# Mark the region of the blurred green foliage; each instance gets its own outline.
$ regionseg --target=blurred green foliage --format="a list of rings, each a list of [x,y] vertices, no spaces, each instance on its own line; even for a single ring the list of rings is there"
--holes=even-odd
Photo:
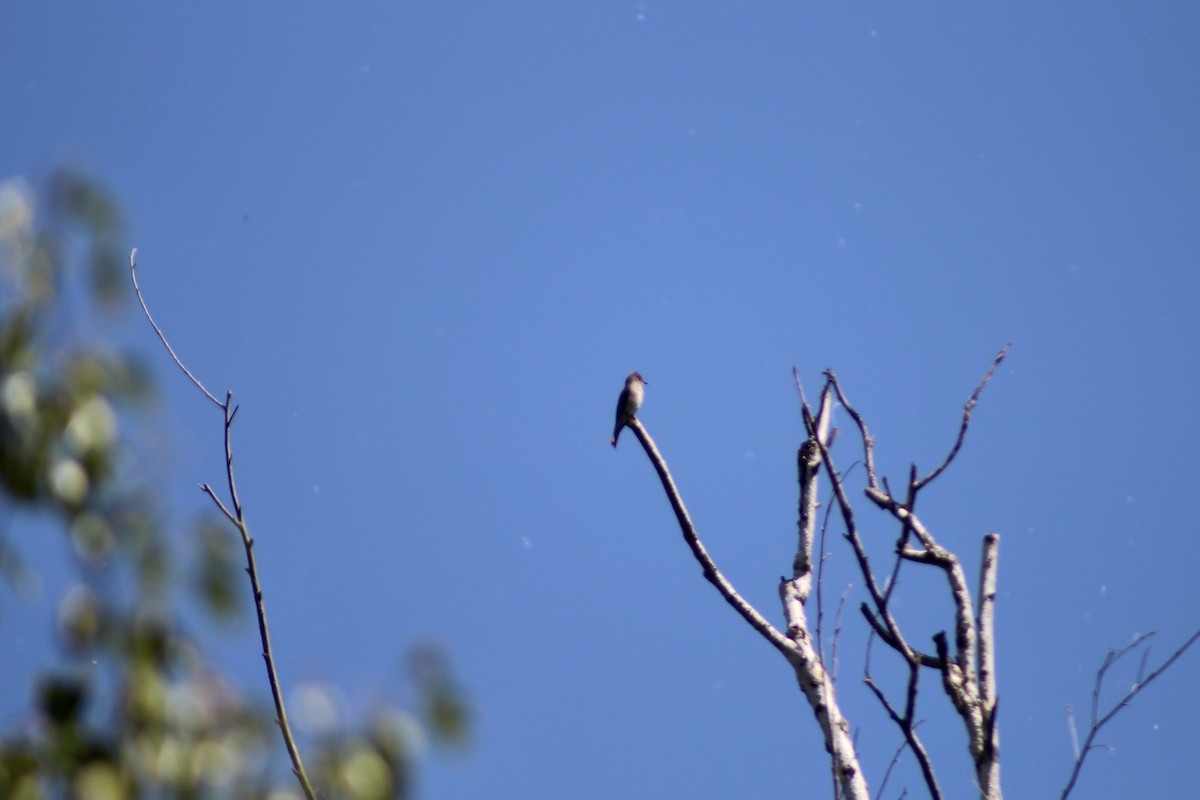
[[[190,536],[191,596],[171,590],[174,552],[151,493],[132,477],[127,441],[143,418],[152,383],[135,360],[106,344],[105,321],[127,307],[125,234],[119,206],[102,186],[82,172],[61,168],[37,184],[21,178],[0,181],[0,579],[18,592],[39,570],[11,545],[7,532],[20,523],[57,529],[69,544],[68,552],[74,578],[57,599],[57,658],[48,642],[47,665],[28,688],[30,718],[0,734],[0,799],[37,800],[44,798],[285,798],[302,796],[298,784],[278,767],[287,760],[266,698],[266,676],[254,701],[240,696],[183,627],[179,605],[191,603],[216,620],[233,618],[246,606],[240,542],[221,520],[204,520]],[[437,648],[416,648],[410,663],[419,716],[394,707],[380,709],[359,731],[346,730],[332,712],[300,746],[320,795],[364,800],[405,797],[412,792],[411,760],[425,738],[458,746],[467,742],[469,712]],[[309,686],[306,704],[337,709],[331,693]]]

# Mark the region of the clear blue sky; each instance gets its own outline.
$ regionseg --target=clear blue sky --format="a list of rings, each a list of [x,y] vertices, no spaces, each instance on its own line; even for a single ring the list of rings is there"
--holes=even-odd
[[[1195,513],[1200,279],[1200,7],[1193,2],[1024,4],[644,3],[59,3],[11,7],[0,57],[0,177],[37,172],[64,160],[92,169],[125,204],[148,298],[181,353],[214,390],[236,390],[241,473],[285,684],[336,682],[353,714],[402,682],[396,664],[411,643],[431,635],[447,647],[479,714],[471,753],[423,762],[423,798],[827,797],[826,757],[787,666],[719,600],[688,554],[648,462],[629,436],[615,452],[608,446],[616,394],[630,369],[651,382],[641,418],[667,457],[707,544],[735,586],[777,621],[776,579],[791,566],[800,421],[791,368],[815,391],[822,369],[834,368],[879,437],[881,468],[899,481],[910,459],[930,468],[953,439],[961,405],[1001,344],[1014,350],[983,399],[964,456],[923,501],[928,524],[974,568],[983,531],[1002,534],[999,670],[1004,781],[1010,797],[1056,797],[1072,755],[1063,705],[1087,706],[1093,672],[1107,649],[1156,627],[1158,659],[1200,624],[1195,584],[1200,542]],[[1200,653],[1193,653],[1121,718],[1085,775],[1078,797],[1200,796],[1193,760],[1200,735]],[[206,507],[195,483],[220,479],[219,418],[168,366],[147,329],[131,324],[129,338],[159,367],[171,444],[162,485],[178,500],[180,520]],[[839,673],[874,787],[899,739],[870,699],[857,694],[862,661],[848,642]],[[931,683],[924,716],[952,796],[969,796],[961,730]],[[266,695],[251,619],[217,651],[245,691]],[[913,618],[944,597],[916,568],[906,574]],[[895,531],[880,518],[871,529],[882,554]],[[49,596],[21,602],[31,616],[50,614]],[[919,790],[911,770],[888,788]],[[834,541],[832,566],[847,567],[848,554]]]

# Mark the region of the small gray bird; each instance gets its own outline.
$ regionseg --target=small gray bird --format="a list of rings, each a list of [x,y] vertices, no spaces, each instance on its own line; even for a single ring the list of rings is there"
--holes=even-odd
[[[615,449],[621,429],[633,418],[643,403],[645,381],[637,371],[629,373],[619,397],[616,412],[616,421],[611,444]]]

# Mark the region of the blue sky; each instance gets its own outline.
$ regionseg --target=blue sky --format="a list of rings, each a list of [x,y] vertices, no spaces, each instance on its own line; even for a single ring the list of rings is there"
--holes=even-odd
[[[927,524],[974,569],[983,531],[1000,531],[999,672],[1005,784],[1010,797],[1057,796],[1070,770],[1065,704],[1087,707],[1093,673],[1107,649],[1156,627],[1160,658],[1200,624],[1193,582],[1200,546],[1189,494],[1200,481],[1190,403],[1198,394],[1200,269],[1200,57],[1195,3],[1054,3],[1020,8],[945,4],[626,3],[424,4],[142,3],[117,6],[64,2],[11,9],[0,64],[0,177],[37,173],[63,161],[88,167],[124,202],[147,296],[177,349],[212,389],[236,391],[241,476],[285,684],[339,684],[353,713],[402,680],[397,667],[408,645],[430,636],[446,646],[479,713],[472,752],[424,762],[423,798],[827,796],[826,765],[811,718],[783,661],[724,606],[690,559],[650,466],[631,438],[608,448],[616,392],[633,368],[650,382],[641,418],[668,459],[705,541],[731,581],[772,620],[780,619],[775,588],[795,545],[795,451],[802,433],[791,368],[815,391],[823,369],[834,368],[879,438],[880,469],[899,480],[911,459],[929,469],[952,442],[962,404],[1000,345],[1014,349],[983,398],[963,457],[922,500]],[[1191,760],[1200,731],[1196,652],[1119,719],[1084,776],[1080,798],[1200,795]],[[126,338],[158,367],[169,443],[160,482],[184,522],[206,505],[194,484],[220,479],[219,418],[170,368],[147,330],[131,319]],[[839,674],[874,787],[899,739],[869,698],[857,695],[862,660],[848,638]],[[930,683],[925,716],[953,796],[970,791],[961,731]],[[216,650],[245,691],[266,694],[250,619]],[[916,568],[905,575],[914,619],[944,598]],[[22,602],[32,618],[50,613],[49,595]],[[894,528],[875,519],[875,542],[885,553]],[[834,539],[831,569],[850,566]]]

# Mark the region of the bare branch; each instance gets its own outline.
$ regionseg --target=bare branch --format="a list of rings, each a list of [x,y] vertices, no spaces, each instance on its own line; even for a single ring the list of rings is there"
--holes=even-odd
[[[905,718],[897,712],[868,674],[864,678],[864,683],[875,695],[889,716],[900,729],[908,746],[912,750],[920,768],[931,797],[935,800],[940,800],[942,795],[938,781],[929,756],[916,730],[917,725]]]
[[[906,523],[925,549],[917,553],[905,552],[907,558],[933,564],[943,570],[949,583],[955,606],[956,624],[956,654],[953,661],[966,678],[975,667],[975,635],[973,621],[973,605],[965,574],[956,556],[940,544],[911,511],[898,503],[888,494],[868,488],[864,491],[870,499],[901,521]]]
[[[826,445],[817,438],[822,460],[826,465],[836,503],[841,512],[846,530],[844,537],[849,543],[858,563],[859,569],[878,615],[873,614],[869,606],[864,603],[861,608],[868,621],[888,644],[897,650],[908,663],[915,660],[935,667],[938,662],[920,653],[908,645],[888,608],[886,595],[881,591],[874,575],[866,549],[859,534],[855,515],[846,493],[842,476],[833,465],[832,458]],[[875,488],[867,487],[868,494],[873,491],[890,500],[890,496]],[[836,378],[830,373],[826,373],[830,384],[836,386]],[[867,437],[865,423],[860,423],[860,430]],[[870,457],[870,445],[866,455]]]
[[[897,765],[904,750],[908,745],[907,740],[901,742],[888,765],[875,796],[875,800],[881,800],[884,791],[892,773]]]
[[[819,506],[818,491],[818,479],[821,463],[821,455],[818,441],[828,443],[833,398],[827,386],[822,391],[820,408],[814,420],[807,403],[802,406],[808,436],[797,452],[797,469],[799,486],[798,535],[797,551],[793,561],[793,591],[806,602],[811,589],[812,554],[817,512]],[[803,391],[797,375],[796,382],[798,391],[803,399]],[[823,556],[823,550],[817,554],[818,564]]]
[[[994,375],[998,367],[1007,355],[1012,343],[1008,343],[998,352],[989,368],[964,406],[963,415],[958,436],[953,446],[942,463],[928,475],[917,482],[918,489],[926,485],[936,478],[949,466],[963,446],[973,411],[985,387]]]
[[[834,761],[836,773],[846,800],[868,800],[869,794],[853,743],[848,734],[848,725],[838,706],[834,689],[814,645],[804,613],[804,604],[794,591],[792,581],[782,580],[779,586],[781,598],[789,622],[788,635],[783,635],[741,596],[719,570],[701,542],[664,459],[643,425],[635,418],[630,418],[627,425],[636,435],[654,466],[674,511],[685,541],[702,568],[705,577],[735,611],[787,658],[825,736],[826,746]]]
[[[931,760],[915,730],[919,724],[915,717],[921,663],[919,655],[900,640],[895,648],[905,660],[908,676],[906,687],[904,713],[898,712],[874,681],[870,672],[871,646],[873,636],[868,641],[864,662],[864,683],[876,697],[894,723],[899,727],[916,759],[931,797],[941,798],[941,792]],[[877,632],[883,631],[880,638],[891,635],[871,614],[868,605],[864,603],[861,608]],[[889,610],[885,606],[880,612],[889,617]]]
[[[864,462],[868,479],[868,486],[877,487],[878,483],[874,465],[873,451],[874,447],[874,438],[869,432],[864,420],[857,410],[850,404],[845,395],[836,376],[831,370],[827,370],[825,374],[829,386],[831,386],[836,394],[838,401],[855,422],[860,432],[864,451]]]
[[[979,672],[980,696],[986,707],[990,707],[994,704],[997,696],[994,658],[995,648],[995,604],[997,592],[997,582],[999,535],[991,531],[984,536],[980,571],[979,608],[977,628],[979,639]]]
[[[842,629],[842,621],[845,604],[852,587],[848,584],[840,597],[837,607],[834,620],[834,633],[832,638],[829,671],[832,683],[836,684],[839,664],[839,646]]]
[[[941,664],[940,660],[935,656],[926,654],[910,645],[904,640],[894,638],[892,633],[875,614],[868,603],[863,602],[860,606],[860,611],[876,635],[883,641],[907,659],[909,653],[920,661],[921,665],[928,668],[939,669]]]
[[[305,771],[300,754],[288,721],[271,645],[264,600],[253,551],[253,543],[238,495],[234,473],[231,428],[238,408],[232,404],[232,391],[227,391],[224,403],[219,401],[187,368],[171,347],[161,329],[154,320],[142,295],[136,276],[136,248],[130,255],[130,271],[133,287],[147,319],[174,362],[201,393],[222,410],[224,421],[224,447],[226,471],[232,510],[220,499],[207,482],[200,487],[212,500],[225,517],[236,527],[242,539],[247,561],[247,570],[255,603],[265,665],[276,711],[276,719],[292,764],[292,769],[308,800],[316,800],[316,793]]]
[[[1189,649],[1200,639],[1200,630],[1197,630],[1158,667],[1137,682],[1101,717],[1099,708],[1101,691],[1106,674],[1120,659],[1155,635],[1154,631],[1138,636],[1128,645],[1108,653],[1097,673],[1093,688],[1091,722],[1088,733],[1081,748],[1077,747],[1077,756],[1067,784],[1061,795],[1061,800],[1066,800],[1073,790],[1089,753],[1099,746],[1095,742],[1097,736],[1105,726],[1152,682],[1175,663]],[[1139,678],[1143,671],[1139,668]]]
[[[897,540],[896,551],[896,558],[894,562],[892,572],[887,582],[884,595],[885,603],[889,600],[897,585],[901,566],[905,560],[903,555],[906,550],[912,532],[910,522],[906,519],[902,521],[900,535]],[[910,475],[908,487],[908,495],[904,505],[910,511],[914,510],[918,490],[916,483],[916,468],[915,464],[910,467]]]
[[[223,502],[215,493],[211,486],[206,483],[201,485],[202,492],[206,493],[222,513],[233,525],[238,526],[239,524],[238,518],[232,513],[228,509]]]
[[[873,611],[864,604],[863,612],[875,633],[904,658],[911,670],[905,712],[900,718],[910,724],[915,713],[915,683],[917,666],[934,666],[941,672],[943,687],[966,727],[981,797],[1000,798],[998,747],[998,733],[995,724],[994,649],[995,550],[999,537],[985,537],[985,561],[981,575],[981,601],[977,615],[965,575],[957,556],[939,544],[913,511],[918,492],[929,479],[918,480],[915,466],[910,469],[907,497],[904,503],[897,502],[884,479],[883,488],[868,485],[864,491],[870,500],[901,522],[901,531],[897,541],[897,562],[883,594],[876,597]],[[891,614],[888,603],[898,580],[901,559],[936,565],[945,575],[951,591],[955,614],[955,649],[951,654],[944,631],[934,637],[938,655],[934,660],[908,646]],[[953,451],[933,477],[948,465],[961,446],[972,407],[1006,352],[1002,350],[965,408],[963,429]],[[987,625],[987,651],[981,654],[978,650],[980,625]],[[857,552],[862,546],[856,535],[847,537]],[[908,547],[909,537],[915,537],[922,549]],[[988,681],[987,689],[981,689],[980,680]]]
[[[1078,733],[1074,711],[1074,707],[1070,704],[1066,704],[1065,709],[1072,746],[1072,751],[1077,761],[1081,754],[1078,737]]]
[[[846,529],[845,538],[850,542],[869,593],[877,606],[882,602],[883,598],[869,563],[869,557],[861,541],[853,508],[848,499],[841,476],[834,466],[828,448],[820,439],[816,439],[820,452],[820,457],[825,464],[829,475],[834,498],[840,511]]]
[[[136,261],[137,249],[133,248],[130,255],[130,273],[134,290],[145,316],[172,359],[194,385],[212,402],[219,407],[223,406],[217,399],[190,371],[184,364],[172,348],[161,329],[154,320],[142,295],[136,276]]]
[[[224,438],[224,446],[227,481],[231,502],[239,523],[239,527],[245,527],[243,510],[239,499],[234,475],[231,431],[234,418],[239,407],[232,406],[232,391],[227,390],[225,402],[221,405],[225,413]],[[248,534],[244,534],[244,538],[248,538]]]
[[[841,474],[836,470],[827,446],[818,438],[812,438],[813,426],[806,415],[811,440],[818,444],[821,458],[829,474],[834,498],[841,512],[846,530],[844,535],[851,547],[873,603],[875,611],[866,602],[861,607],[864,614],[880,636],[900,653],[910,670],[904,715],[897,712],[867,675],[867,684],[877,696],[889,715],[901,728],[920,765],[931,797],[940,798],[941,794],[932,764],[914,728],[914,721],[919,670],[922,665],[940,666],[940,662],[920,653],[908,645],[888,607],[888,597],[877,583],[863,542],[858,529],[853,509],[847,496]],[[873,470],[873,442],[862,419],[850,409],[864,439],[864,458],[868,475],[868,491],[880,492]],[[836,388],[836,377],[826,372],[829,385]],[[908,535],[902,532],[902,540]],[[907,528],[908,523],[901,519]]]
[[[817,613],[816,634],[818,651],[824,656],[825,652],[823,640],[824,606],[824,571],[827,558],[826,549],[826,537],[832,506],[830,503],[826,508],[821,527],[818,545],[818,560],[816,597],[817,601]],[[838,618],[840,622],[841,607],[847,597],[844,592],[838,610]]]
[[[979,609],[976,627],[978,644],[977,680],[980,710],[984,721],[982,748],[976,755],[977,780],[981,786],[999,787],[999,736],[996,720],[998,698],[995,665],[995,607],[997,585],[999,535],[993,532],[984,535],[980,571]]]
[[[640,440],[659,476],[676,516],[685,540],[702,568],[704,577],[715,586],[727,603],[770,643],[789,658],[795,654],[792,640],[782,634],[746,600],[735,589],[720,571],[700,540],[677,488],[663,458],[643,425],[635,418],[630,418],[628,426]]]

